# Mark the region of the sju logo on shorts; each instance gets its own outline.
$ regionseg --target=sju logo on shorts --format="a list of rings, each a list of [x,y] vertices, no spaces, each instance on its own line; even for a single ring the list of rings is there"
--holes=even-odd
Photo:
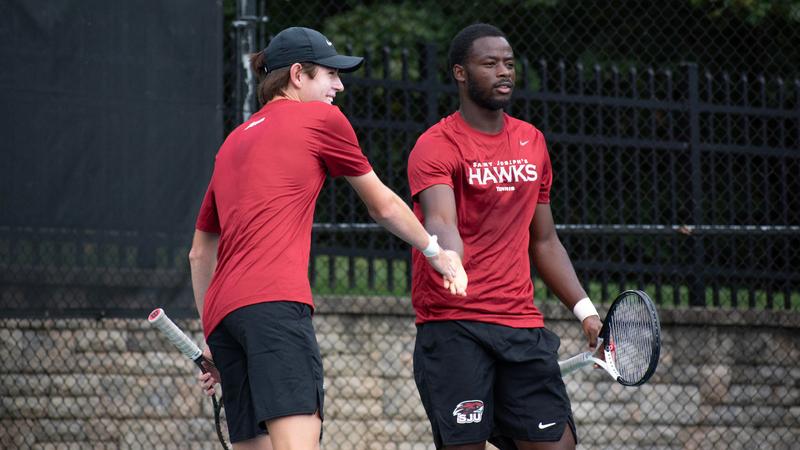
[[[481,421],[484,409],[484,403],[479,400],[467,400],[459,403],[454,410],[453,414],[456,418],[458,424],[462,424],[477,423]]]

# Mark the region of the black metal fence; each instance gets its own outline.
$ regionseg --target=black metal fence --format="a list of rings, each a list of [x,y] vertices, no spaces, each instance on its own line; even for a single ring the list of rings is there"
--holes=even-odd
[[[471,2],[460,2],[440,7],[420,1],[355,6],[323,2],[292,10],[281,8],[282,2],[251,3],[240,13],[251,19],[236,33],[262,37],[298,23],[317,27],[366,55],[365,68],[348,78],[342,107],[358,132],[364,150],[383,180],[408,200],[405,161],[419,133],[457,108],[457,98],[444,63],[447,40],[460,24],[485,19],[506,29],[520,59],[517,96],[508,112],[536,124],[547,136],[556,173],[553,206],[560,233],[585,284],[595,298],[608,299],[622,286],[637,285],[651,292],[660,304],[782,308],[798,308],[798,251],[793,250],[800,241],[800,175],[800,83],[795,70],[780,63],[777,53],[799,61],[782,37],[800,35],[795,27],[780,25],[793,17],[773,8],[758,18],[743,10],[713,10],[721,19],[714,22],[710,5],[667,2],[658,6],[644,2],[612,2],[610,13],[594,2],[534,2],[511,6],[502,2],[492,14]],[[410,274],[405,247],[373,225],[346,182],[329,182],[320,198],[310,277],[317,292],[403,294],[409,286]],[[449,18],[431,35],[439,44],[401,47],[387,44],[410,42],[420,31],[407,31],[411,38],[373,32],[370,12],[398,14],[412,22],[444,11]],[[547,23],[542,14],[557,23],[583,25],[582,33],[624,18],[627,24],[603,30],[608,47],[590,39],[569,40],[574,34],[521,27],[526,20]],[[748,47],[737,46],[727,33],[748,28]],[[633,46],[630,32],[648,30]],[[357,23],[359,33],[344,33],[345,25]],[[761,27],[779,30],[769,35],[760,34]],[[763,50],[780,47],[784,50],[766,55]],[[233,104],[253,104],[243,96]],[[570,43],[553,50],[557,39]],[[403,16],[416,8],[424,14]],[[757,59],[762,67],[747,66]],[[569,55],[571,62],[553,56]],[[541,57],[543,47],[552,50]]]
[[[800,100],[800,80],[791,76],[756,75],[752,66],[747,72],[712,70],[694,63],[640,66],[530,57],[531,41],[522,39],[521,30],[509,24],[509,36],[517,36],[518,85],[510,113],[535,124],[547,136],[555,170],[553,208],[559,231],[590,294],[599,301],[610,299],[618,289],[635,285],[648,290],[661,305],[702,305],[747,308],[798,309],[800,272]],[[5,316],[123,316],[145,312],[155,304],[166,305],[179,315],[194,316],[186,259],[191,230],[182,233],[134,230],[125,231],[4,227],[0,223],[1,309]],[[444,63],[445,38],[436,45],[370,48],[356,42],[368,60],[363,69],[347,78],[341,106],[355,127],[363,147],[379,176],[407,200],[406,158],[420,132],[457,107],[457,97]],[[316,294],[407,295],[411,282],[407,246],[373,225],[351,188],[339,180],[328,182],[319,199],[309,275]],[[260,47],[285,19],[279,2],[230,2],[226,4],[225,125],[229,129],[256,110],[252,76],[246,66],[246,55]],[[341,8],[318,26],[336,34],[335,18],[359,8]],[[760,36],[744,51],[778,44]],[[715,39],[701,56],[716,54]],[[538,284],[537,299],[549,297]],[[797,26],[776,35],[795,35]],[[659,54],[640,55],[640,60],[659,58]],[[520,6],[521,18],[531,11]],[[321,1],[319,8],[335,8]]]
[[[565,243],[585,284],[600,298],[608,299],[622,285],[637,285],[651,291],[660,304],[797,308],[800,253],[795,250],[800,238],[800,101],[800,82],[761,78],[750,81],[746,75],[702,72],[692,63],[677,70],[588,68],[578,64],[530,62],[523,57],[518,82],[520,87],[509,113],[536,124],[547,136],[555,170],[553,208]],[[427,46],[417,69],[423,78],[412,82],[408,76],[414,62],[403,58],[409,51],[384,48],[380,55],[369,54],[363,77],[355,76],[345,81],[349,92],[343,106],[362,138],[361,142],[377,173],[390,185],[407,196],[404,160],[416,137],[429,125],[456,108],[455,89],[438,69],[441,58],[433,46]],[[356,269],[358,256],[366,258],[367,280],[374,279],[374,260],[381,257],[406,258],[391,254],[395,242],[366,236],[363,224],[352,229],[346,224],[369,221],[345,182],[330,183],[320,199],[317,222],[340,224],[326,230],[341,230],[341,238],[316,239],[315,255],[346,257],[346,263],[327,256],[325,272],[335,273],[334,264],[344,264],[350,288],[363,276]],[[389,78],[392,61],[400,61],[400,79]],[[387,287],[399,284],[388,271]],[[328,287],[334,289],[335,277],[327,277]],[[318,264],[312,269],[312,278],[319,270]]]
[[[508,112],[535,124],[547,136],[554,167],[553,207],[560,235],[593,299],[602,304],[623,288],[642,287],[654,297],[667,318],[661,366],[648,386],[625,391],[596,371],[577,374],[567,382],[584,448],[793,448],[797,440],[799,388],[797,318],[800,302],[800,68],[797,2],[720,2],[697,0],[655,2],[546,0],[481,2],[225,1],[224,127],[229,130],[257,109],[245,57],[281,28],[297,24],[320,28],[342,48],[367,55],[366,67],[346,79],[341,104],[379,176],[407,200],[406,157],[421,132],[457,107],[456,91],[447,74],[442,51],[459,27],[479,19],[506,29],[519,57],[516,97]],[[153,307],[162,306],[175,318],[196,318],[186,262],[192,233],[131,223],[127,229],[49,227],[11,224],[9,203],[0,197],[0,262],[0,442],[11,448],[216,448],[208,402],[199,393],[191,365],[142,320]],[[430,432],[409,371],[414,329],[408,306],[410,275],[408,247],[373,224],[351,188],[341,179],[327,182],[318,202],[309,276],[322,308],[314,320],[325,365],[328,401],[324,449],[431,448]],[[546,311],[549,325],[563,338],[563,355],[582,349],[578,326],[537,282],[536,300]],[[180,203],[152,199],[149,224],[159,217],[156,210]],[[155,182],[185,188],[186,180],[160,173]],[[163,148],[149,148],[143,158],[155,168]],[[202,339],[197,320],[178,322]],[[196,155],[210,165],[214,153]],[[674,306],[706,306],[685,312]],[[91,173],[75,178],[91,183]]]

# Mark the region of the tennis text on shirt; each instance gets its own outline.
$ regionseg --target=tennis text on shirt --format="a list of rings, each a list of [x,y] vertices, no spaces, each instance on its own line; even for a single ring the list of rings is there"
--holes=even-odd
[[[492,135],[473,130],[457,112],[440,121],[420,137],[409,157],[408,175],[416,216],[425,223],[417,194],[429,187],[440,184],[451,186],[455,197],[459,232],[463,241],[469,285],[467,298],[454,296],[441,287],[441,278],[425,261],[417,251],[413,250],[412,298],[417,323],[445,320],[468,320],[494,323],[514,327],[543,327],[543,316],[534,305],[529,256],[529,229],[537,204],[549,203],[552,172],[545,141],[541,132],[530,124],[506,115],[504,128],[500,133]]]
[[[287,300],[313,305],[308,275],[311,232],[316,201],[327,174],[334,176],[360,176],[373,170],[361,150],[351,125],[338,108],[323,102],[299,102],[288,100],[280,100],[269,103],[229,135],[216,156],[214,171],[195,225],[198,230],[220,234],[216,269],[206,295],[202,317],[206,338],[227,314],[238,308],[259,302]]]

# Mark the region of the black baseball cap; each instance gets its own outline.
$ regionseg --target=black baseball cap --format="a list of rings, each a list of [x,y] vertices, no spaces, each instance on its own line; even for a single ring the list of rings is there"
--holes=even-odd
[[[338,69],[343,72],[350,72],[356,70],[363,62],[363,57],[339,55],[332,42],[319,32],[312,29],[301,27],[290,27],[278,33],[270,42],[264,51],[266,58],[266,72],[289,66],[295,63],[310,62],[326,67]]]

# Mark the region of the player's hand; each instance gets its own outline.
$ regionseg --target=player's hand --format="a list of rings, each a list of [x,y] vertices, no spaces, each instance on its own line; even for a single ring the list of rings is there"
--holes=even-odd
[[[598,342],[598,336],[601,330],[602,326],[602,322],[598,315],[593,315],[585,318],[582,323],[583,332],[587,339],[590,351],[594,351],[596,349]]]
[[[455,268],[452,260],[442,248],[437,255],[426,258],[429,264],[439,273],[445,278],[452,281],[455,277]]]
[[[443,284],[444,288],[449,290],[454,295],[466,296],[467,277],[457,253],[447,250],[442,249],[435,257],[426,258],[432,267],[443,276]]]
[[[450,250],[443,250],[443,253],[447,253],[453,264],[455,271],[455,275],[452,279],[444,278],[443,282],[444,288],[450,290],[451,294],[454,295],[466,296],[466,290],[468,283],[468,278],[460,257],[457,252]]]
[[[214,364],[210,349],[206,346],[203,351],[203,358],[204,356],[203,366],[206,370],[206,372],[202,372],[198,375],[198,379],[206,395],[213,396],[216,392],[214,388],[215,384],[220,383],[220,376],[218,370]]]

